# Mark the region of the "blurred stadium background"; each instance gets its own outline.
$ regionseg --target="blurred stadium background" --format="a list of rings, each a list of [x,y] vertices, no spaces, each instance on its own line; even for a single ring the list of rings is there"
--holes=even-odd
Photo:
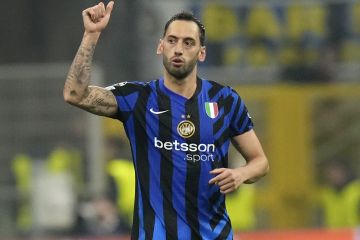
[[[175,13],[184,9],[192,11],[201,18],[207,29],[208,60],[200,67],[201,76],[233,86],[246,101],[271,164],[271,173],[260,182],[228,197],[228,206],[238,238],[245,240],[266,239],[317,239],[360,239],[358,228],[360,224],[360,186],[357,181],[360,175],[360,1],[356,0],[269,0],[265,1],[237,0],[208,1],[123,0],[117,1],[109,26],[103,34],[96,51],[92,82],[104,86],[123,81],[155,79],[161,74],[161,60],[155,56],[155,50],[166,20]],[[129,148],[120,124],[111,120],[93,116],[64,103],[62,96],[62,89],[68,69],[79,45],[83,33],[81,11],[97,2],[92,0],[82,1],[15,0],[2,2],[0,52],[0,239],[128,239],[132,192],[126,188],[130,170],[124,178],[111,160],[126,162],[130,157]],[[324,214],[324,188],[329,185],[329,166],[335,164],[339,168],[346,167],[347,182],[356,182],[350,190],[351,200],[335,200],[326,207],[339,211],[335,220]],[[352,213],[350,220],[341,220],[345,208]],[[240,159],[232,150],[230,157]]]

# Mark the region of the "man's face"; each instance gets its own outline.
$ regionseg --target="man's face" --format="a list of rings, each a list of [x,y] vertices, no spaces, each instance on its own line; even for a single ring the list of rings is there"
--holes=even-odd
[[[158,54],[162,54],[163,58],[163,63],[165,68],[168,73],[177,79],[183,79],[189,75],[194,69],[198,61],[205,61],[205,47],[200,46],[199,31],[197,24],[191,21],[176,20],[169,25],[169,26],[165,36],[160,41],[157,51]]]

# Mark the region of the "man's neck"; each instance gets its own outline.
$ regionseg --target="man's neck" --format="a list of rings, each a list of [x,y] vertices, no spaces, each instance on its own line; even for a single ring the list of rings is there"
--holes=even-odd
[[[178,79],[172,76],[165,70],[164,73],[164,84],[167,88],[176,93],[188,99],[192,97],[196,90],[197,84],[197,80],[196,69],[193,69],[196,71],[194,71],[185,78],[183,79]]]

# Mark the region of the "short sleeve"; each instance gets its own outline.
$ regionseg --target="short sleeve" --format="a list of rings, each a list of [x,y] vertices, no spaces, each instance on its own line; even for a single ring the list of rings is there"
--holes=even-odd
[[[250,115],[246,106],[244,102],[238,93],[234,90],[233,89],[231,93],[234,99],[233,104],[231,109],[232,113],[232,116],[230,126],[230,136],[232,137],[238,135],[240,135],[252,129],[253,129],[253,123]]]
[[[123,122],[125,122],[134,110],[139,94],[140,91],[143,86],[144,85],[139,82],[122,82],[106,87],[106,89],[110,90],[114,95],[116,99],[118,107],[118,109],[117,114],[113,117]]]

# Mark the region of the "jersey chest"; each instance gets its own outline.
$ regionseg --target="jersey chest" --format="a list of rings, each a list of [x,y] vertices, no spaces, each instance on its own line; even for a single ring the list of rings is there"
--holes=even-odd
[[[145,117],[148,132],[162,137],[168,140],[175,139],[182,142],[205,143],[203,144],[214,143],[214,139],[218,128],[226,129],[228,124],[227,119],[223,116],[224,112],[223,109],[220,109],[218,103],[209,101],[206,97],[199,96],[199,98],[193,99],[186,101],[183,99],[159,98],[158,96],[154,96],[147,100],[146,107]]]

